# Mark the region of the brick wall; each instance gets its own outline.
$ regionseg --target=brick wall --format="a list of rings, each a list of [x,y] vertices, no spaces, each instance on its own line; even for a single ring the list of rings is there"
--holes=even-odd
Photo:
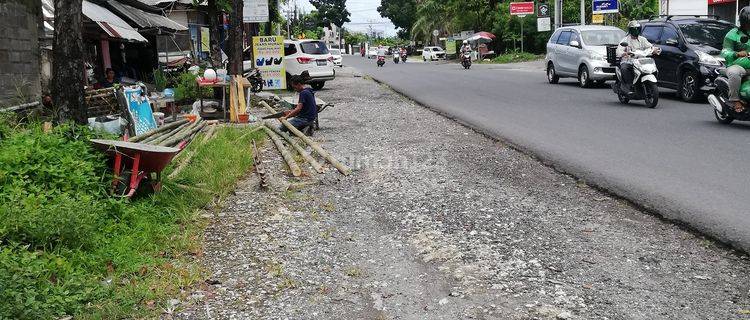
[[[0,106],[13,105],[38,100],[40,93],[40,51],[38,41],[38,34],[41,9],[41,0],[0,0]]]

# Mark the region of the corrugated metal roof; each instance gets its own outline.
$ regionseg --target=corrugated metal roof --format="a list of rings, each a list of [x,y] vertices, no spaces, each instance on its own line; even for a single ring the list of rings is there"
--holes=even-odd
[[[118,16],[105,8],[85,0],[82,5],[82,14],[93,21],[103,29],[109,36],[123,39],[144,42],[148,40],[145,38]],[[52,0],[41,0],[42,4],[44,18],[54,19],[54,5]],[[53,30],[53,26],[45,21],[45,29]]]
[[[119,13],[131,20],[141,28],[164,28],[176,31],[181,31],[188,30],[188,28],[164,16],[146,12],[142,10],[126,5],[114,0],[108,0],[107,3]]]
[[[140,2],[149,5],[153,6],[158,5],[164,3],[178,3],[185,4],[190,5],[188,4],[193,4],[193,0],[137,0]],[[205,5],[205,2],[201,4],[201,5]]]

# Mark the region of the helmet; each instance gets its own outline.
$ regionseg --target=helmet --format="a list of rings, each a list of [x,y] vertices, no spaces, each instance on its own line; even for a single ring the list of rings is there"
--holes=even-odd
[[[468,44],[468,41],[467,40],[463,40],[463,44]]]
[[[641,24],[637,21],[633,20],[628,23],[628,32],[630,36],[636,37],[640,35],[641,31]]]
[[[739,16],[739,20],[740,26],[742,29],[747,31],[750,27],[750,6],[744,6],[740,11]]]

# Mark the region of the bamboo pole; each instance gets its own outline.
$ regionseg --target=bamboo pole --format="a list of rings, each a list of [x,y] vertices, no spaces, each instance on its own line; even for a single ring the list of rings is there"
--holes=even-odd
[[[301,175],[301,170],[298,165],[293,158],[291,154],[286,148],[280,138],[271,130],[263,126],[266,131],[273,142],[281,154],[290,169],[293,176],[297,177]]]
[[[187,119],[184,119],[164,125],[163,126],[137,136],[135,136],[129,139],[129,142],[137,142],[143,140],[156,134],[157,133],[166,131],[166,130],[174,128],[179,126],[185,123],[187,123]]]
[[[171,146],[175,145],[181,141],[187,139],[192,135],[202,130],[205,126],[205,122],[201,122],[195,126],[181,133],[176,134],[168,139],[158,144],[158,145],[163,146]]]
[[[174,136],[190,130],[196,126],[200,123],[200,119],[190,123],[170,132],[164,134],[155,139],[150,141],[149,143],[151,144],[158,145]]]
[[[193,124],[192,122],[186,122],[174,128],[157,133],[140,141],[140,143],[153,144],[153,142],[164,137],[165,136],[171,135]]]
[[[258,174],[260,182],[260,190],[264,190],[268,189],[268,185],[266,177],[266,173],[264,168],[262,164],[262,160],[258,149],[255,140],[252,140],[253,153],[254,167],[255,172]]]
[[[323,166],[316,160],[303,148],[287,134],[278,129],[276,126],[270,125],[266,122],[263,122],[265,126],[270,129],[283,138],[314,168],[316,172],[320,173],[324,173]]]
[[[337,160],[321,147],[311,139],[305,135],[296,128],[290,124],[287,120],[279,118],[279,121],[290,131],[309,145],[319,154],[328,161],[342,174],[346,176],[351,173],[351,169],[342,163]],[[276,111],[272,108],[265,102],[261,101],[260,104],[268,111],[272,113],[276,113]]]

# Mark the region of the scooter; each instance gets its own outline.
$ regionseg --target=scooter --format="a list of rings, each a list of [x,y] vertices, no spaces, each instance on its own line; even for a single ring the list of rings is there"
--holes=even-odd
[[[632,92],[628,93],[621,90],[622,74],[620,68],[620,62],[618,57],[615,64],[616,76],[615,82],[612,84],[612,88],[621,103],[626,104],[633,100],[643,100],[648,108],[656,108],[659,97],[659,91],[657,85],[657,76],[658,70],[654,60],[648,57],[654,54],[660,54],[661,50],[658,46],[655,50],[638,50],[630,52],[626,51],[629,55],[634,67],[634,81],[631,87]],[[627,43],[623,42],[619,45],[627,48]],[[607,47],[608,51],[612,49],[616,49],[616,47]]]
[[[393,56],[393,61],[396,65],[397,63],[398,65],[400,58],[398,53],[394,53]]]
[[[402,53],[400,57],[402,63],[405,63],[407,59],[407,55],[406,53]]]
[[[383,56],[378,56],[377,59],[377,66],[379,67],[383,67],[385,63],[385,57]]]
[[[726,69],[723,68],[715,71],[718,75],[714,81],[715,90],[709,95],[707,99],[709,103],[713,108],[714,115],[718,122],[724,124],[729,124],[736,120],[739,121],[750,121],[750,80],[746,80],[741,84],[740,91],[740,98],[745,104],[745,110],[741,112],[736,112],[733,103],[729,103],[729,87],[728,78],[726,74]]]
[[[465,70],[466,68],[466,70],[470,69],[472,63],[471,60],[471,51],[465,51],[461,56],[461,63]]]

